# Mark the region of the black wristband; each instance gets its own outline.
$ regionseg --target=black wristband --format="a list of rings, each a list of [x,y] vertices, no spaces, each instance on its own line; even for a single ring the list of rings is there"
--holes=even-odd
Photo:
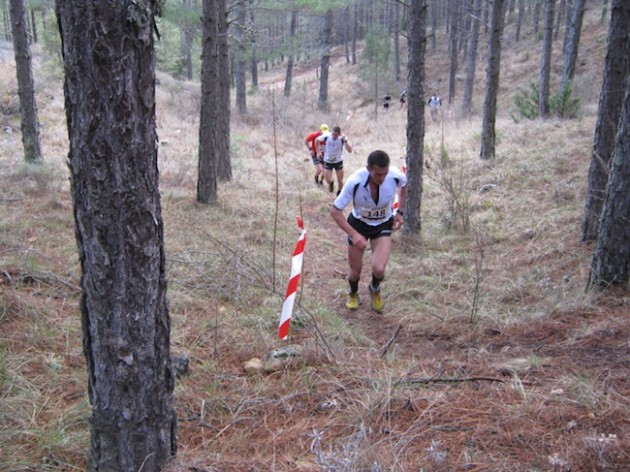
[[[402,216],[404,215],[404,210],[397,209],[396,212]]]

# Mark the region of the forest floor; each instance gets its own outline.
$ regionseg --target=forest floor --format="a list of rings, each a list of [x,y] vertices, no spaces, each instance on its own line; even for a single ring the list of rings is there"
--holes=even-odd
[[[406,113],[396,105],[385,113],[371,97],[370,84],[342,57],[331,70],[330,110],[318,111],[316,63],[297,72],[292,96],[283,98],[272,91],[284,85],[283,66],[260,78],[260,90],[248,94],[248,115],[232,114],[233,181],[221,185],[218,204],[209,206],[195,204],[198,85],[161,76],[157,94],[162,206],[167,257],[173,352],[190,358],[189,373],[178,379],[174,395],[179,424],[178,453],[168,472],[200,471],[627,471],[630,460],[630,297],[626,291],[585,292],[593,244],[580,242],[580,228],[596,111],[590,97],[597,96],[605,44],[605,29],[593,19],[586,22],[576,88],[583,100],[582,115],[574,120],[516,120],[511,105],[513,94],[538,68],[533,42],[511,43],[503,58],[497,159],[481,163],[477,157],[481,115],[478,104],[472,119],[458,119],[456,107],[446,104],[438,122],[426,120],[422,240],[410,242],[397,233],[383,288],[386,310],[381,316],[368,309],[369,252],[360,287],[361,309],[350,313],[344,306],[347,291],[345,237],[327,213],[334,196],[312,182],[313,169],[302,139],[322,122],[343,127],[355,150],[346,156],[347,175],[363,165],[370,149],[385,148],[398,166],[405,149]],[[23,165],[15,111],[1,115],[0,165],[0,470],[85,470],[89,414],[79,312],[79,269],[66,164],[67,145],[60,77],[51,76],[39,89],[46,164],[37,168]],[[304,270],[289,341],[278,341],[276,334],[292,252],[299,233],[294,219],[301,214],[307,230]],[[288,345],[300,347],[300,354],[277,370],[249,376],[243,363]],[[5,110],[15,109],[17,90],[9,57],[0,62],[0,102]],[[443,53],[427,57],[427,88],[443,94],[448,70]],[[388,82],[381,90],[394,96],[404,84]],[[477,98],[483,91],[483,70],[478,73]]]

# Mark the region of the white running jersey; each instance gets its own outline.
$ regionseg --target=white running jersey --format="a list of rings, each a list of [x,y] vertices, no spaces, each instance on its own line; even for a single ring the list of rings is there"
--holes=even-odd
[[[369,171],[365,168],[357,170],[350,176],[333,204],[337,209],[342,210],[352,202],[353,206],[352,213],[354,217],[371,226],[376,226],[389,220],[392,216],[394,199],[399,188],[406,187],[407,183],[407,178],[399,169],[390,167],[384,181],[378,188],[378,197],[376,202],[372,197],[369,185]]]
[[[336,139],[333,138],[332,133],[326,133],[317,138],[319,144],[324,143],[324,162],[333,163],[341,162],[342,160],[343,147],[345,142],[345,138],[342,134]]]

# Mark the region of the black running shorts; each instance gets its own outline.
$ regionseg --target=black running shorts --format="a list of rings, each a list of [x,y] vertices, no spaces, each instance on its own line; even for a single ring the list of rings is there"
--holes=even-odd
[[[390,237],[391,235],[394,221],[393,217],[383,223],[376,226],[371,226],[356,218],[355,218],[351,212],[348,218],[348,223],[363,236],[367,239],[370,240],[376,239],[382,237]],[[352,246],[352,239],[348,236],[348,244]]]

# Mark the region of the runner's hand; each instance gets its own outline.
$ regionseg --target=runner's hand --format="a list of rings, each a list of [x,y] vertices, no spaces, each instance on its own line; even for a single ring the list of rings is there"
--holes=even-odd
[[[365,237],[358,233],[357,232],[357,236],[352,237],[352,242],[354,247],[358,249],[363,250],[367,248],[367,241]]]

